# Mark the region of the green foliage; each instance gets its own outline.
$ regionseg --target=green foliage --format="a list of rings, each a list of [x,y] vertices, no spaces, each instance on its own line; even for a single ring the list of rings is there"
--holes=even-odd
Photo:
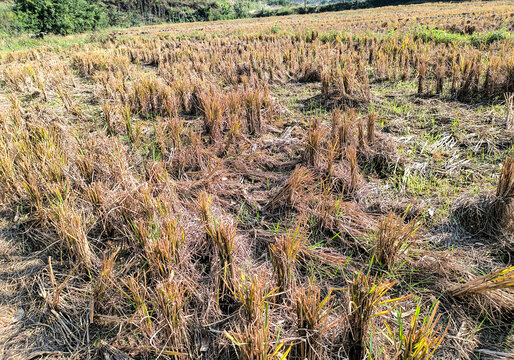
[[[368,0],[354,0],[356,1],[342,2],[336,2],[317,6],[313,5],[309,5],[309,2],[303,2],[303,5],[299,6],[298,5],[294,6],[286,5],[278,9],[270,9],[268,8],[257,11],[254,16],[257,17],[261,17],[278,16],[300,14],[306,14],[317,13],[355,9],[367,8],[372,6]]]
[[[4,3],[0,3],[0,33],[5,33],[11,35],[19,33],[21,29],[19,25],[15,15],[12,10],[11,7]]]
[[[421,28],[415,32],[415,39],[421,39],[425,42],[433,42],[437,44],[446,44],[457,43],[461,42],[464,38],[464,36],[456,33],[452,33],[444,30],[423,28]]]
[[[249,5],[248,1],[238,1],[233,4],[235,16],[237,18],[245,18],[249,17]]]
[[[472,45],[476,46],[483,45],[489,45],[495,41],[502,40],[508,38],[513,38],[512,34],[503,29],[501,30],[493,31],[485,33],[479,34],[475,33],[470,36],[469,41]]]
[[[289,0],[268,0],[267,4],[272,6],[274,5],[285,6],[289,6],[291,5],[291,1]]]
[[[437,44],[458,44],[467,43],[473,45],[473,46],[488,45],[496,41],[508,38],[512,38],[512,34],[505,30],[498,30],[485,33],[474,33],[470,35],[456,33],[445,30],[422,27],[415,30],[415,39],[421,39],[425,42],[433,42]]]
[[[140,26],[144,24],[143,18],[134,12],[124,11],[119,9],[115,6],[105,6],[104,9],[105,18],[106,26],[127,27],[136,26]],[[100,27],[104,25],[102,23]]]
[[[101,22],[103,17],[103,12],[99,6],[84,0],[15,0],[14,11],[22,27],[29,31],[35,32],[39,34],[52,33],[64,35],[68,34],[93,30],[97,28]]]

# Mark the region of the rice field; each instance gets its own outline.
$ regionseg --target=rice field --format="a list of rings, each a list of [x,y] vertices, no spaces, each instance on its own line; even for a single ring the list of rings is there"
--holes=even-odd
[[[511,359],[514,345],[514,109],[514,5],[510,2],[431,3],[329,13],[199,23],[160,25],[45,39],[3,39],[0,63],[0,359],[218,359],[268,360],[285,359]]]

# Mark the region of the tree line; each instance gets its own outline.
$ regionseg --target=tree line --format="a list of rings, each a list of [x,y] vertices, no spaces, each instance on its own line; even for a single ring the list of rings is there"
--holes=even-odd
[[[41,36],[50,33],[65,35],[73,33],[86,32],[109,26],[133,26],[152,23],[204,21],[241,18],[248,17],[252,1],[246,0],[232,2],[228,0],[112,0],[103,1],[97,0],[15,0],[12,8],[7,11],[5,6],[0,11],[0,19],[6,19],[0,27],[0,31],[11,32],[17,30],[27,31]],[[279,0],[288,2],[290,0]]]
[[[252,16],[256,17],[307,13],[342,10],[394,4],[408,2],[404,0],[320,0],[317,5],[308,5],[309,0],[294,0],[301,3],[294,6],[291,0],[264,0],[266,5],[271,5],[263,9],[261,0],[184,0],[180,1],[174,0],[14,0],[13,8],[6,11],[6,6],[2,7],[0,2],[0,32],[11,33],[18,31],[27,31],[40,36],[51,33],[64,35],[90,31],[109,26],[134,26],[153,23],[207,21],[241,18]]]

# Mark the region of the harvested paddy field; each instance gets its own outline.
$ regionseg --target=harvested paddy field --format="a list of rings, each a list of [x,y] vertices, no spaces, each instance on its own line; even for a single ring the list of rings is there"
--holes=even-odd
[[[514,4],[494,2],[432,3],[318,14],[133,28],[104,33],[47,38],[0,51],[0,359],[430,359],[511,359],[514,343],[514,108]]]

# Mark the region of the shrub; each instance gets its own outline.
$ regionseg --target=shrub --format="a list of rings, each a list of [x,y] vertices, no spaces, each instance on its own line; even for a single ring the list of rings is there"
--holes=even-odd
[[[0,33],[5,33],[11,35],[18,33],[20,30],[20,26],[10,6],[7,6],[3,4],[0,4]]]
[[[103,16],[102,10],[96,5],[84,0],[16,0],[14,10],[22,27],[29,31],[35,32],[39,34],[52,33],[64,35],[72,33],[88,31],[97,28]]]
[[[249,12],[249,3],[246,1],[238,1],[233,4],[235,16],[237,18],[245,18],[249,17],[250,13]]]

